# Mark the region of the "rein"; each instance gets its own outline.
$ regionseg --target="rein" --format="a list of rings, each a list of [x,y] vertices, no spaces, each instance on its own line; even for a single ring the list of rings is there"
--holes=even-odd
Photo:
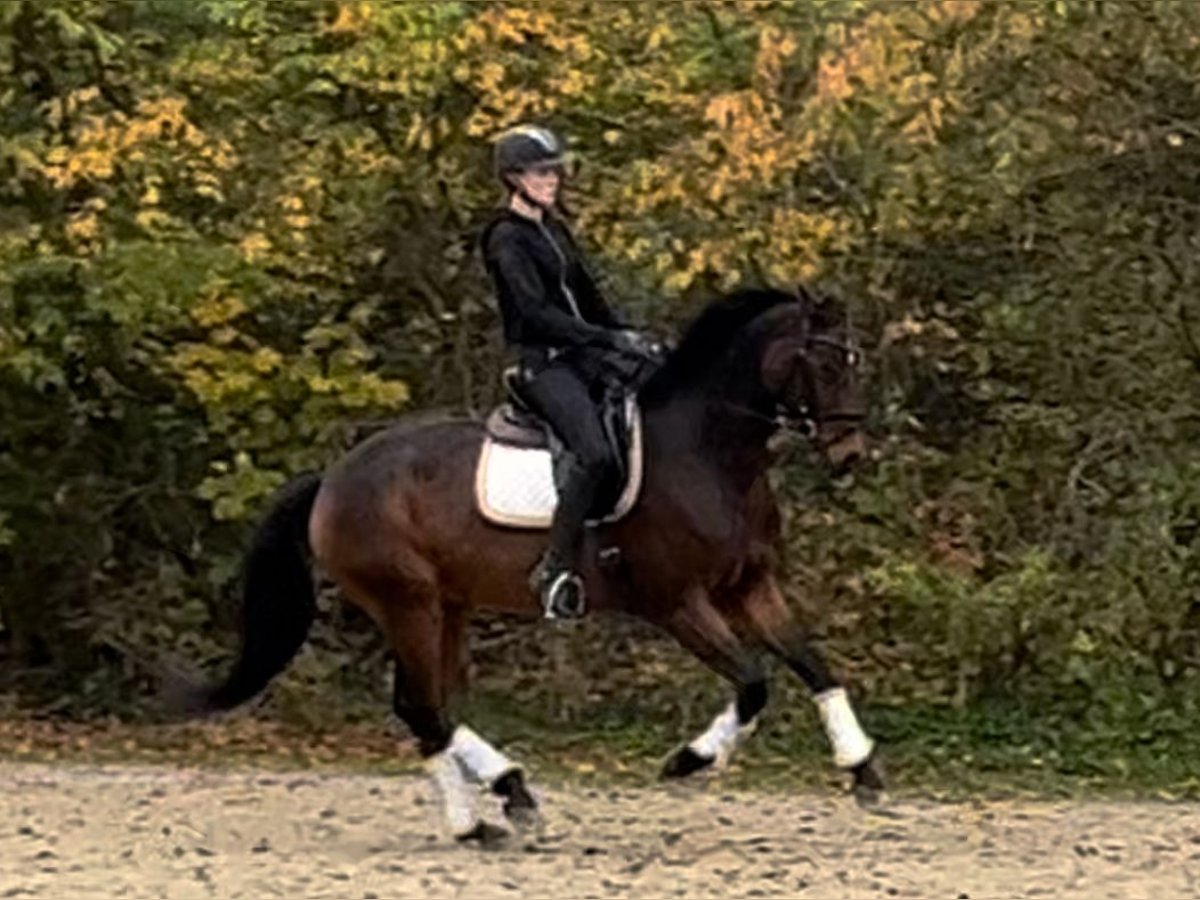
[[[774,428],[795,431],[807,437],[815,436],[817,421],[807,414],[807,408],[801,411],[799,415],[778,411],[772,415],[761,412],[752,408],[732,403],[728,401],[722,401],[721,407],[743,416],[769,424]]]
[[[776,403],[776,411],[772,414],[767,414],[755,409],[726,401],[721,402],[722,407],[743,416],[772,425],[774,428],[795,431],[806,437],[815,437],[818,424],[858,421],[858,417],[839,414],[834,414],[818,418],[810,414],[807,404],[793,412],[784,410],[781,403]],[[806,350],[813,345],[829,346],[842,351],[846,354],[847,366],[852,367],[857,365],[861,357],[861,352],[855,344],[822,336],[808,337]]]

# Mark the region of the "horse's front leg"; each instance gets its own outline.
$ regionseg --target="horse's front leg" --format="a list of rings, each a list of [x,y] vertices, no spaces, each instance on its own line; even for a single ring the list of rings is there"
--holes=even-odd
[[[825,730],[832,748],[835,764],[851,773],[854,779],[853,789],[858,800],[871,801],[884,787],[874,742],[863,730],[851,705],[845,688],[835,679],[821,655],[812,647],[794,616],[773,577],[765,575],[738,598],[731,611],[756,638],[802,679],[812,692]]]
[[[704,591],[697,589],[689,594],[671,614],[657,623],[710,668],[734,684],[737,690],[737,698],[713,720],[708,729],[669,757],[662,771],[663,777],[683,777],[704,769],[723,766],[740,743],[753,731],[757,717],[766,704],[767,690],[764,672],[755,653],[738,637]]]

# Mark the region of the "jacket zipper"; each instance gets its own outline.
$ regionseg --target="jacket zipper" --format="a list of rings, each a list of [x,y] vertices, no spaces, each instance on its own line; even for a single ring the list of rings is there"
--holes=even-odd
[[[567,271],[568,267],[565,254],[553,238],[543,221],[537,220],[538,227],[555,252],[560,262],[560,287],[574,316],[582,321],[583,317],[579,309],[576,301],[566,282]]]

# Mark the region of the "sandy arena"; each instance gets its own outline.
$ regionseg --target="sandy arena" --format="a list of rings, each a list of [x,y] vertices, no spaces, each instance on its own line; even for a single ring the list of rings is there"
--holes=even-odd
[[[1088,802],[958,804],[893,798],[878,812],[863,812],[847,797],[807,794],[723,793],[718,785],[628,789],[569,787],[544,791],[544,828],[489,850],[456,846],[437,831],[429,786],[421,778],[128,767],[86,767],[7,763],[1,766],[0,897],[79,898],[196,898],[667,897],[1007,897],[1166,898],[1199,896],[1195,877],[1200,870],[1200,811],[1195,804]]]

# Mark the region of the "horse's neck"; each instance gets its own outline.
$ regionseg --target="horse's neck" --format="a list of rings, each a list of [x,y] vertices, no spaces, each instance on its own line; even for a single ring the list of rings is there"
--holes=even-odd
[[[679,395],[646,413],[647,437],[655,454],[667,465],[697,464],[711,471],[726,485],[739,494],[745,494],[765,473],[772,459],[766,444],[774,428],[767,417],[758,413],[736,397],[721,391],[715,394],[700,389]]]

